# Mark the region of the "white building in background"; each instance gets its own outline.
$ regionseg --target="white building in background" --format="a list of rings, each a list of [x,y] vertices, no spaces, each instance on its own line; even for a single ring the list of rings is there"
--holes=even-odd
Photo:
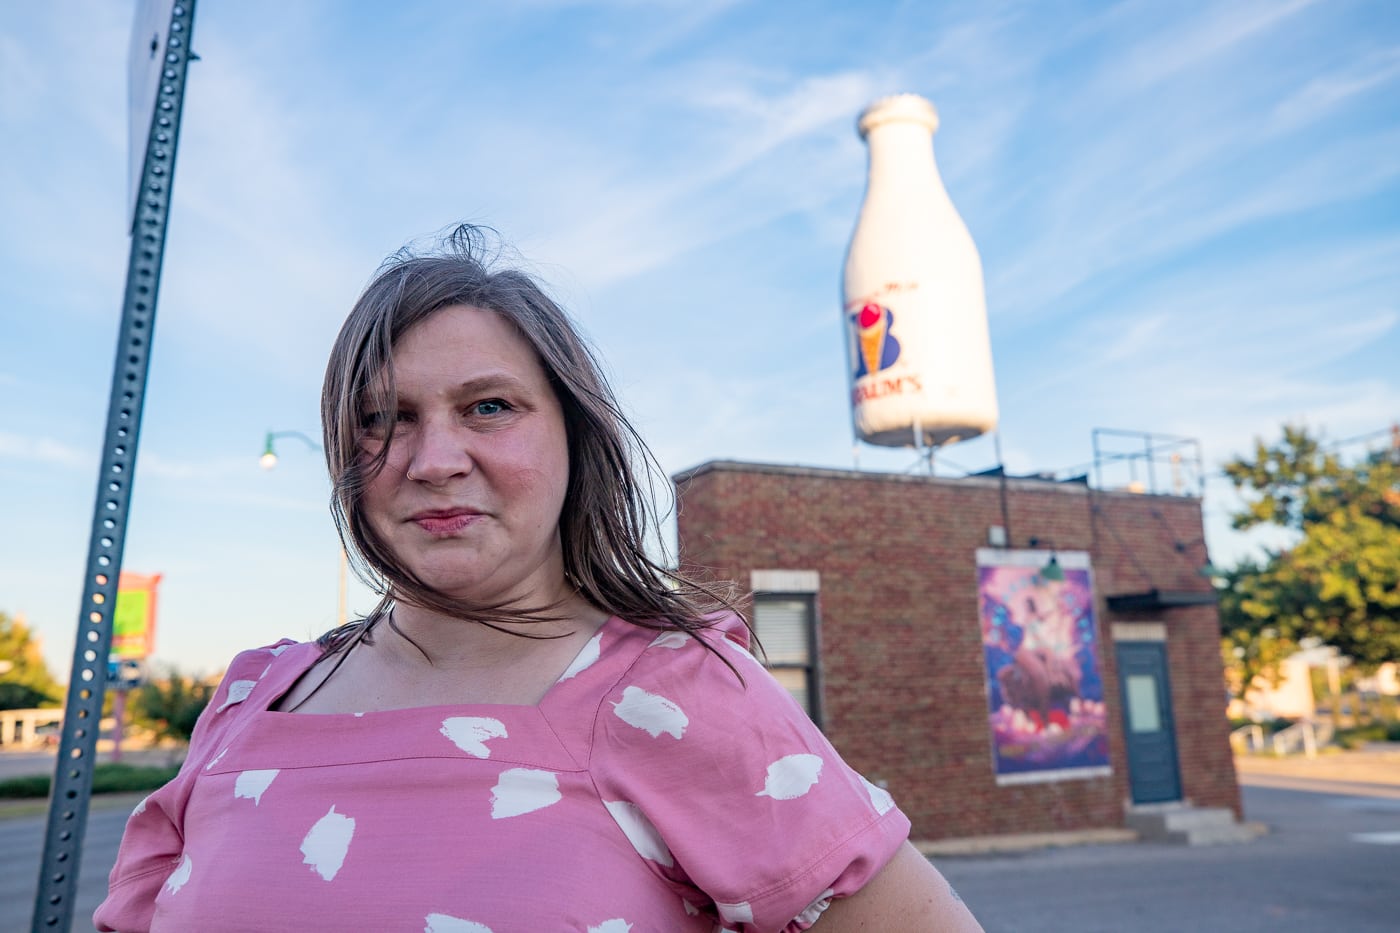
[[[1374,675],[1358,679],[1356,685],[1357,689],[1363,693],[1385,696],[1400,696],[1400,669],[1395,662],[1389,662],[1380,666]]]
[[[1326,670],[1329,693],[1341,694],[1340,670],[1350,664],[1350,659],[1340,656],[1334,647],[1315,646],[1296,653],[1280,663],[1278,683],[1272,683],[1265,677],[1256,677],[1244,700],[1231,700],[1228,714],[1233,718],[1245,718],[1261,721],[1278,718],[1289,719],[1314,718],[1317,713],[1317,698],[1314,693],[1312,671],[1318,669]],[[1374,674],[1356,681],[1355,689],[1364,694],[1391,696],[1400,696],[1400,674],[1395,663],[1391,662],[1380,666]]]
[[[1277,683],[1264,676],[1256,676],[1244,700],[1231,700],[1229,712],[1231,718],[1264,721],[1275,719],[1297,719],[1312,718],[1316,713],[1316,701],[1312,687],[1310,653],[1305,651],[1294,655],[1280,662]]]
[[[60,707],[39,709],[9,710],[0,711],[0,751],[21,748],[39,748],[44,746],[49,737],[56,739],[64,717],[64,710]]]

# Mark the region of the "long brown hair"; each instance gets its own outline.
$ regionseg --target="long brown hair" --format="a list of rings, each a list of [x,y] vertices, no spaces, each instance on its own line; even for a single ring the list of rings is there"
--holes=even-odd
[[[658,528],[652,501],[659,464],[622,412],[598,362],[567,314],[530,275],[516,268],[496,268],[502,251],[486,249],[495,232],[465,224],[449,232],[431,252],[400,251],[386,260],[351,310],[333,346],[322,389],[323,444],[332,485],[331,512],[356,575],[382,595],[379,605],[364,618],[333,629],[317,640],[328,653],[341,650],[369,633],[397,599],[463,620],[518,634],[498,623],[552,620],[552,605],[509,609],[457,599],[435,590],[415,575],[372,529],[361,507],[366,484],[385,467],[393,431],[372,458],[361,449],[362,412],[397,410],[392,349],[413,327],[444,308],[461,305],[492,311],[510,322],[535,351],[561,404],[568,437],[569,477],[559,523],[566,580],[588,603],[641,627],[694,633],[711,625],[718,610],[736,611],[734,587],[700,583],[680,577],[646,555],[646,541]]]

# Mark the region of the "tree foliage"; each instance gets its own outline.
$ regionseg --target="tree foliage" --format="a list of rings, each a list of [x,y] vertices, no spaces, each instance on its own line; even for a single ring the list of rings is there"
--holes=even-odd
[[[162,738],[172,738],[185,742],[189,741],[198,718],[212,697],[216,686],[183,674],[171,666],[162,679],[150,679],[134,693],[130,707],[134,720],[151,728]]]
[[[1222,652],[1227,671],[1233,671],[1231,687],[1241,700],[1258,676],[1277,685],[1280,663],[1297,649],[1297,640],[1292,632],[1281,632],[1277,620],[1279,605],[1299,599],[1296,591],[1280,589],[1279,581],[1262,563],[1247,560],[1233,569],[1225,572],[1220,587],[1219,609],[1222,622]]]
[[[23,709],[59,705],[64,691],[51,675],[43,658],[40,645],[22,618],[13,618],[0,611],[0,663],[0,684],[0,709]]]
[[[1226,646],[1238,660],[1257,660],[1263,673],[1301,640],[1311,638],[1334,647],[1366,669],[1400,657],[1400,445],[1346,463],[1304,428],[1285,426],[1281,441],[1270,447],[1258,441],[1253,457],[1227,463],[1224,470],[1249,502],[1234,518],[1235,527],[1245,529],[1268,524],[1297,531],[1301,537],[1292,548],[1270,553],[1263,562],[1246,562],[1230,574],[1220,603]]]

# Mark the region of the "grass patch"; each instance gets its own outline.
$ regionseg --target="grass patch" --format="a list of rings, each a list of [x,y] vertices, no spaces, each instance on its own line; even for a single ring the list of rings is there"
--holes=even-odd
[[[156,789],[171,780],[178,772],[178,767],[143,766],[120,763],[100,763],[93,770],[92,794],[148,791]],[[47,798],[50,791],[51,775],[33,775],[0,781],[0,798],[16,799],[29,798]]]
[[[1250,719],[1240,718],[1229,720],[1231,730],[1237,730],[1246,726],[1258,726],[1261,730],[1264,737],[1270,737],[1275,733],[1294,725],[1296,720],[1284,719],[1280,718],[1257,721]]]
[[[1337,743],[1348,749],[1356,749],[1369,742],[1400,742],[1400,720],[1390,722],[1377,722],[1349,728],[1337,730],[1335,739]]]

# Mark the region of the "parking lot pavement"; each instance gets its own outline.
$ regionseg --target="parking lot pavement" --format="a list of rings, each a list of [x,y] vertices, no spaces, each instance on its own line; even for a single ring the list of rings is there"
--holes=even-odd
[[[1400,889],[1394,882],[1400,863],[1400,800],[1393,796],[1350,793],[1346,785],[1334,784],[1329,792],[1243,786],[1246,818],[1268,824],[1270,833],[1248,844],[1213,847],[1190,847],[1141,842],[1048,849],[991,856],[934,858],[935,862],[990,933],[1122,933],[1180,933],[1184,931],[1228,931],[1232,933],[1394,932],[1400,911]]]

